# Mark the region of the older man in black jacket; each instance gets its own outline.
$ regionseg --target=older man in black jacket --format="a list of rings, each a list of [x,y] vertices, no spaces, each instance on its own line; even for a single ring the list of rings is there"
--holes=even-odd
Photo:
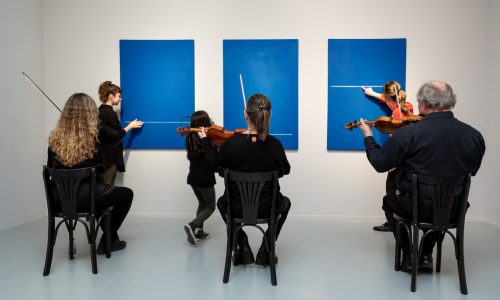
[[[417,99],[420,114],[426,116],[419,122],[399,129],[382,148],[375,142],[371,128],[361,119],[360,129],[365,137],[364,141],[368,160],[378,172],[385,172],[394,168],[401,170],[413,171],[419,174],[435,176],[459,176],[468,174],[475,175],[480,167],[485,150],[485,143],[481,133],[472,127],[456,119],[451,111],[455,105],[456,99],[452,89],[448,84],[440,81],[433,81],[423,85],[418,92]],[[397,190],[388,192],[383,201],[383,208],[393,232],[395,231],[395,220],[392,213],[404,216],[411,216],[412,209],[411,198],[407,197],[397,197],[400,193],[404,194],[411,191],[411,183],[401,180],[396,180]],[[437,239],[437,234],[426,238],[422,252],[423,256],[420,265],[421,271],[432,271],[432,252]],[[432,202],[423,202],[420,217],[427,218],[432,218]],[[403,258],[409,258],[409,246],[408,237],[403,237],[402,245],[403,251]],[[403,266],[404,271],[407,266]],[[426,216],[422,214],[431,214]]]

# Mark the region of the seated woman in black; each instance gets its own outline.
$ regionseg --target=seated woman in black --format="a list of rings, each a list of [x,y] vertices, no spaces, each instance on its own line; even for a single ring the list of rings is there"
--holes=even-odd
[[[208,161],[215,166],[243,172],[262,172],[281,169],[284,174],[289,174],[290,166],[283,147],[280,141],[269,134],[271,111],[271,103],[266,95],[256,94],[249,98],[244,114],[248,129],[241,134],[235,134],[224,143],[218,154],[213,150],[203,130],[199,133],[202,140],[202,146],[205,152],[212,154],[206,156]],[[238,248],[235,255],[235,264],[249,264],[254,262],[254,258],[248,243],[248,238],[242,229],[238,239]],[[277,186],[276,213],[279,217],[277,224],[276,238],[284,223],[291,205],[289,199],[281,194]],[[259,216],[264,217],[269,216],[271,208],[272,185],[264,186],[259,204]],[[263,243],[260,248],[255,262],[260,265],[267,265],[269,260]],[[217,205],[225,222],[226,201],[224,195],[218,199]],[[241,206],[237,207],[239,200],[231,204],[231,216],[241,216]],[[235,186],[229,187],[231,195],[235,195],[232,199],[240,197]]]
[[[67,169],[91,167],[96,167],[97,172],[96,201],[96,211],[101,210],[110,206],[114,206],[111,221],[112,252],[126,248],[126,242],[119,239],[117,232],[128,212],[132,203],[133,195],[132,190],[126,187],[116,187],[104,183],[102,177],[103,167],[99,139],[107,134],[107,130],[98,130],[98,111],[94,100],[89,96],[83,93],[76,93],[69,98],[66,103],[56,126],[49,136],[48,160],[46,165],[51,168],[60,168]],[[79,191],[79,199],[88,199],[89,189],[89,183],[83,183]],[[90,210],[90,202],[79,200],[77,204],[78,210],[86,211]],[[97,254],[105,254],[105,244],[103,235],[97,249]],[[58,200],[55,204],[56,210],[59,205]]]

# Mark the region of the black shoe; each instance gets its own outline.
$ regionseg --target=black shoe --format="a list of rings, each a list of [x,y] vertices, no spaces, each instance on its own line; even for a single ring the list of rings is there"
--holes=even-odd
[[[255,262],[253,254],[249,245],[248,244],[243,246],[237,246],[239,247],[235,250],[234,257],[234,266],[241,265],[247,265],[251,264]]]
[[[118,239],[111,242],[111,252],[113,252],[121,250],[125,248],[126,248],[126,241],[122,241]],[[101,240],[96,251],[96,252],[98,255],[102,255],[106,254],[105,242],[102,240]]]
[[[184,224],[184,229],[187,235],[187,239],[188,243],[194,246],[196,245],[196,240],[197,240],[192,227],[190,224],[186,224],[185,226]]]
[[[255,262],[256,265],[266,266],[270,264],[269,254],[264,247],[261,247],[258,252]],[[278,258],[275,254],[275,264],[279,263],[278,262]]]
[[[373,230],[377,231],[386,232],[391,231],[391,228],[388,222],[385,222],[384,224],[376,226],[373,227]]]
[[[405,251],[404,249],[403,251],[402,260],[400,268],[400,271],[405,272],[411,272],[413,268],[413,263],[412,256],[409,250]]]
[[[195,231],[195,235],[196,239],[205,239],[209,238],[209,233],[204,231],[202,228],[197,228]]]
[[[432,254],[427,254],[429,255],[422,255],[421,260],[419,263],[419,269],[418,269],[420,272],[431,273],[433,272],[433,261]]]

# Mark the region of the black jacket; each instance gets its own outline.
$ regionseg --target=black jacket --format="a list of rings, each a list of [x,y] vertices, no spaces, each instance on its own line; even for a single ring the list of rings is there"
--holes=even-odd
[[[384,172],[397,167],[399,172],[410,171],[429,176],[460,176],[468,174],[475,175],[480,167],[485,150],[485,143],[481,133],[469,125],[457,120],[451,111],[430,113],[419,122],[399,129],[386,143],[383,147],[379,146],[372,137],[367,137],[364,141],[367,155],[370,162],[377,171]],[[411,184],[397,175],[396,182],[401,192],[411,192]],[[424,194],[429,192],[424,190]]]
[[[279,170],[281,175],[286,175],[290,173],[290,165],[288,161],[283,147],[280,141],[271,135],[264,142],[260,141],[253,142],[252,139],[257,137],[256,135],[236,134],[224,142],[219,152],[211,151],[211,147],[207,147],[208,144],[204,143],[204,149],[207,160],[214,168],[219,167],[242,172],[262,172],[275,170]],[[259,216],[265,216],[270,213],[272,194],[272,184],[266,184],[263,188],[259,205]],[[239,201],[239,193],[235,184],[229,186],[231,198],[235,201],[231,203],[231,210],[233,214],[238,214],[241,210],[241,201]],[[283,197],[278,184],[277,191],[277,205],[279,206]],[[205,138],[202,140],[209,140]]]
[[[213,165],[210,165],[206,158],[206,152],[202,150],[198,155],[194,155],[189,152],[187,156],[190,162],[189,173],[187,179],[187,183],[194,186],[198,187],[203,188],[213,187],[216,182],[214,173],[217,169],[214,169]],[[210,142],[207,138],[201,140],[202,145],[202,149],[209,149],[209,156],[214,150]]]
[[[122,140],[126,133],[124,129],[122,128],[117,115],[111,106],[103,104],[99,108],[100,142],[102,146],[102,150],[105,168],[116,163],[117,166],[117,170],[121,172],[125,172],[125,168],[123,156],[123,147]]]

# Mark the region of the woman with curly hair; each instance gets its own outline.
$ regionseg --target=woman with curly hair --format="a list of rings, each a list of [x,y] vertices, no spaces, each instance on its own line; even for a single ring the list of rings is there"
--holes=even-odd
[[[95,167],[98,174],[96,186],[96,209],[101,210],[110,206],[114,206],[111,224],[112,252],[126,248],[126,242],[119,239],[117,232],[129,210],[133,199],[133,191],[126,187],[116,187],[104,183],[102,176],[103,170],[99,139],[107,137],[107,131],[98,129],[98,111],[94,100],[85,93],[76,93],[69,97],[66,103],[56,126],[49,136],[48,158],[47,166],[51,168],[68,169],[91,167]],[[82,183],[79,192],[79,199],[77,205],[78,211],[88,211],[90,207],[88,196],[90,183]],[[105,254],[105,244],[103,235],[97,249],[97,254]],[[53,205],[58,209],[58,201]]]

